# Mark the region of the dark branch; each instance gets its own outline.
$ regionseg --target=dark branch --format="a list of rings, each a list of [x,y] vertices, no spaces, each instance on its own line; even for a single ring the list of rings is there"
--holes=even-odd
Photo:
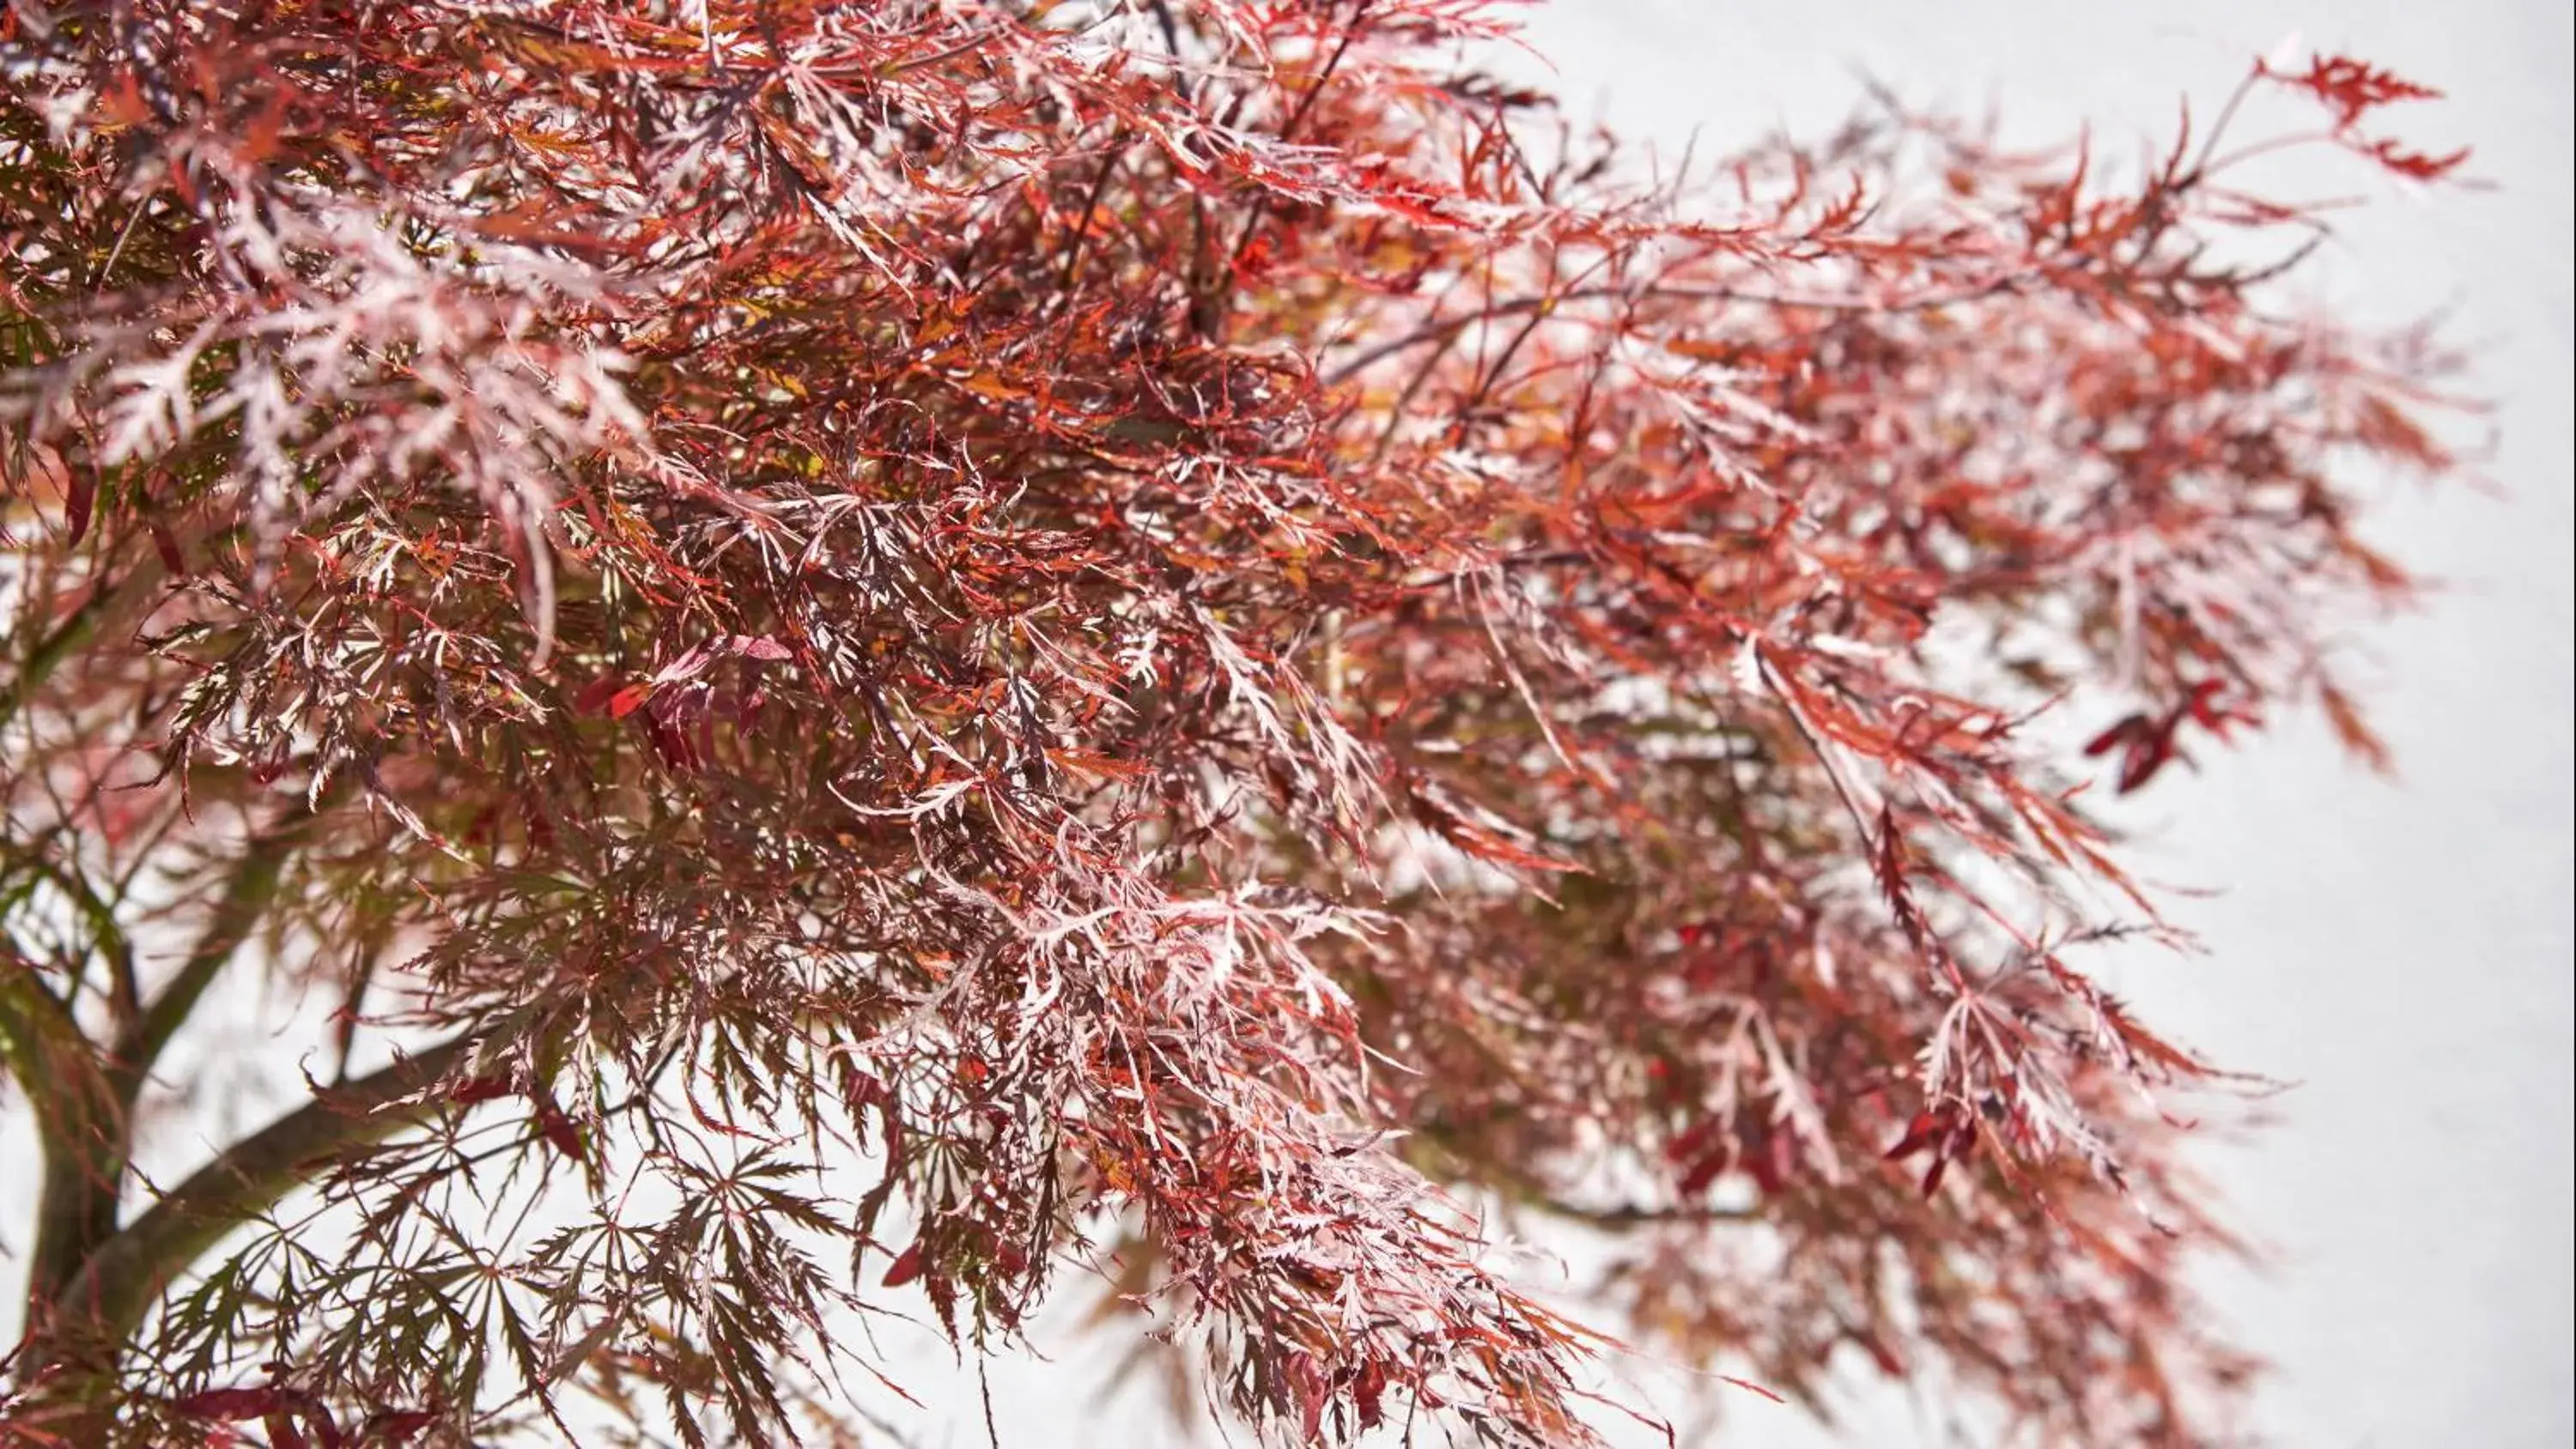
[[[62,664],[94,638],[105,619],[120,607],[155,590],[166,573],[156,557],[138,564],[115,588],[100,587],[40,639],[19,666],[13,678],[0,685],[0,727],[10,722]]]
[[[196,1007],[198,1001],[249,938],[274,899],[286,864],[308,835],[315,816],[300,802],[286,819],[255,838],[235,867],[198,943],[171,981],[117,1035],[106,1056],[122,1102],[130,1109],[154,1062]]]
[[[113,1220],[115,1186],[97,1181],[102,1161],[121,1178],[123,1131],[114,1092],[101,1070],[94,1046],[82,1032],[67,1003],[48,988],[34,966],[9,946],[0,949],[0,1039],[5,1039],[8,1065],[32,1104],[43,1162],[30,1267],[30,1289],[40,1295],[57,1289]]]
[[[429,1114],[435,1103],[412,1101],[466,1054],[472,1039],[459,1036],[323,1093],[227,1150],[167,1193],[154,1206],[91,1253],[56,1304],[55,1338],[73,1335],[108,1345],[121,1344],[171,1282],[228,1234],[268,1211],[298,1187],[315,1180],[317,1169],[343,1153],[381,1143]]]

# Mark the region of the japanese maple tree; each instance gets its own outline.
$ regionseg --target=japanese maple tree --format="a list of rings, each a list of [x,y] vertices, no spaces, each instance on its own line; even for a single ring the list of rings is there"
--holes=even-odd
[[[2045,1445],[2210,1444],[2250,1363],[2211,1335],[2178,1273],[2226,1239],[2178,1158],[2188,1093],[2224,1080],[2092,984],[2083,948],[2162,927],[2093,804],[2282,709],[2312,704],[2377,753],[2337,674],[2339,629],[2409,585],[2354,534],[2354,467],[2452,468],[2423,419],[2449,363],[2419,334],[2372,336],[2283,309],[2273,286],[2324,230],[2317,209],[2248,194],[2246,162],[2293,142],[2424,183],[2460,164],[2389,140],[2378,110],[2431,92],[2343,57],[2256,66],[2224,110],[2119,166],[1883,105],[1816,146],[1777,142],[1659,177],[1469,63],[1510,19],[1481,0],[380,0],[20,0],[1,17],[0,1049],[42,1157],[7,1241],[24,1295],[0,1438],[21,1445],[854,1441],[866,1316],[921,1304],[972,1351],[1006,1350],[1051,1294],[1103,1293],[1222,1409],[1273,1440],[1583,1444],[1594,1328],[1818,1406],[1840,1355],[1925,1382]],[[1506,1231],[1553,1215],[1621,1234],[1592,1328],[1541,1307],[1493,1256]],[[2308,132],[2246,141],[2248,99],[2304,104]]]

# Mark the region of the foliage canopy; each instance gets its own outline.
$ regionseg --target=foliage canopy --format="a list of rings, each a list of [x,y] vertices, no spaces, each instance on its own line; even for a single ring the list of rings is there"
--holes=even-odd
[[[1842,1350],[1985,1400],[2035,1443],[2203,1445],[2251,1365],[2205,1333],[2176,1268],[2222,1235],[2177,1160],[2176,1095],[2217,1079],[2086,977],[2081,946],[2163,927],[2123,874],[2044,706],[2118,719],[2090,748],[2132,790],[2191,745],[2308,702],[2377,753],[2334,671],[2333,630],[2408,581],[2355,536],[2345,469],[2371,458],[2439,475],[2437,351],[2268,309],[2264,290],[2323,230],[2315,211],[2246,194],[2227,113],[2129,167],[2003,149],[1989,133],[1885,104],[1817,146],[1775,142],[1655,181],[1458,57],[1505,27],[1480,1],[73,0],[0,17],[0,381],[7,510],[0,554],[0,1046],[44,1152],[2,1442],[485,1444],[623,1422],[634,1443],[850,1439],[839,1375],[871,1363],[848,1324],[919,1294],[961,1343],[1004,1344],[1066,1275],[1095,1273],[1233,1415],[1291,1443],[1450,1428],[1501,1444],[1583,1443],[1578,1367],[1599,1340],[1531,1300],[1491,1259],[1496,1227],[1550,1213],[1621,1231],[1603,1297],[1648,1344],[1811,1401]],[[2430,92],[2331,56],[2246,79],[2321,104],[2315,143],[2418,182],[2453,170],[2376,132],[2377,108]],[[242,1019],[313,1028],[274,1117],[198,1150]]]

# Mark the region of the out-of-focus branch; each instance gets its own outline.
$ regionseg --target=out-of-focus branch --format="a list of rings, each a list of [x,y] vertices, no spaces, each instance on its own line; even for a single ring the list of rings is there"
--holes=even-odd
[[[131,1108],[152,1066],[212,984],[251,935],[274,900],[287,863],[309,834],[316,816],[300,801],[285,819],[256,836],[235,865],[203,933],[175,976],[117,1035],[108,1053],[109,1068],[122,1102]]]
[[[124,605],[151,592],[160,585],[165,571],[156,555],[139,561],[115,587],[96,587],[84,601],[38,640],[12,676],[0,682],[0,727],[8,724],[50,677],[69,658],[90,642],[106,619]]]
[[[22,873],[38,877],[61,893],[89,926],[92,950],[104,960],[109,976],[107,995],[113,1018],[121,1024],[129,1021],[141,1010],[132,944],[115,915],[114,905],[91,885],[76,869],[54,862],[41,847],[0,840],[0,859],[6,859],[11,874]],[[76,1000],[81,983],[75,980],[72,994]]]
[[[1659,1208],[1628,1205],[1603,1208],[1590,1207],[1552,1199],[1531,1199],[1521,1204],[1562,1220],[1614,1231],[1656,1224],[1741,1223],[1761,1221],[1764,1215],[1753,1209],[1726,1208],[1696,1204],[1680,1204]]]

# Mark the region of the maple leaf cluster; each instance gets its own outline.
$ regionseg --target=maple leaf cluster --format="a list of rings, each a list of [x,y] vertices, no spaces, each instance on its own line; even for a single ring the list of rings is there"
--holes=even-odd
[[[1655,183],[1461,58],[1509,30],[1483,3],[75,0],[0,17],[0,364],[6,379],[8,1057],[48,1153],[7,1439],[465,1444],[622,1421],[637,1442],[766,1442],[851,1412],[831,1386],[869,1354],[847,1324],[917,1292],[960,1343],[1005,1344],[1077,1274],[1230,1413],[1283,1442],[1342,1442],[1436,1418],[1500,1444],[1590,1443],[1580,1366],[1601,1339],[1534,1300],[1492,1256],[1500,1227],[1554,1217],[1620,1231],[1603,1298],[1654,1346],[1819,1406],[1839,1353],[1936,1383],[2046,1444],[2213,1444],[2250,1363],[2207,1335],[2177,1270],[2226,1239],[2177,1156],[2182,1095],[2224,1080],[2092,983],[2081,947],[2165,929],[2123,873],[2054,713],[2125,717],[2092,743],[2131,790],[2210,735],[2310,702],[2376,749],[2336,672],[2334,629],[2409,587],[2355,532],[2349,469],[2373,459],[2440,475],[2438,351],[2271,310],[2266,288],[2321,230],[2308,210],[2240,193],[2214,132],[2117,169],[1887,106],[1814,147],[1777,141]],[[331,1010],[302,1105],[191,1176],[138,1165],[188,1094],[168,1045],[237,976]],[[2365,111],[2427,92],[2348,59],[2248,78],[2322,101],[2337,145],[2422,180],[2457,164],[2351,138]]]

